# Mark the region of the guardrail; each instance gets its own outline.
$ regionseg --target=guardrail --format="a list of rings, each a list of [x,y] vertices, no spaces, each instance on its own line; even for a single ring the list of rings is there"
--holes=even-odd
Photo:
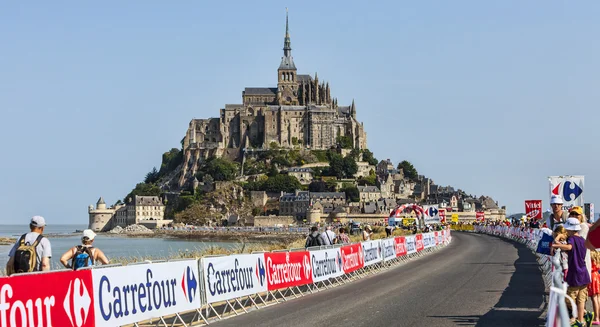
[[[546,327],[555,326],[567,327],[571,326],[565,298],[570,301],[572,310],[572,315],[576,317],[577,307],[573,299],[566,295],[567,285],[564,281],[564,277],[560,263],[560,250],[556,250],[554,256],[545,255],[536,252],[538,245],[543,235],[543,231],[538,229],[502,226],[457,225],[457,230],[472,232],[483,233],[511,239],[524,244],[535,253],[541,270],[546,289],[549,293],[547,308]]]
[[[349,244],[224,256],[206,256],[199,259],[187,259],[135,264],[92,267],[75,271],[67,270],[21,274],[0,278],[0,326],[6,327],[29,326],[59,326],[63,327],[106,326],[160,326],[208,324],[232,315],[237,315],[286,301],[350,282],[424,255],[448,244],[451,240],[450,229],[442,231]]]

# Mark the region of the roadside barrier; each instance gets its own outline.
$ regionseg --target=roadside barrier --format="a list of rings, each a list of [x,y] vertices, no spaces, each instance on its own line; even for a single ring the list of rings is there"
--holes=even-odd
[[[204,324],[283,302],[354,281],[432,252],[451,243],[450,229],[434,232],[349,244],[221,256],[208,256],[196,259],[144,262],[138,264],[98,266],[75,271],[67,270],[18,274],[8,277],[0,277],[0,327],[29,327],[53,326],[70,327],[105,326],[188,326]]]
[[[535,253],[541,270],[546,289],[549,293],[547,306],[546,327],[555,326],[567,327],[571,326],[565,298],[571,303],[572,315],[576,316],[577,307],[573,299],[566,295],[567,285],[564,281],[563,273],[560,262],[560,250],[556,250],[554,256],[540,254],[536,252],[539,243],[542,238],[543,232],[541,229],[501,226],[494,226],[464,225],[471,226],[471,230],[467,229],[460,229],[463,231],[471,231],[493,235],[514,240],[524,244]]]

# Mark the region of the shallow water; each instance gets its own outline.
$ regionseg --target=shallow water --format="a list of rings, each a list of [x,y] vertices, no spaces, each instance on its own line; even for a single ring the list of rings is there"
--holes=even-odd
[[[182,251],[190,251],[199,250],[213,246],[228,248],[235,247],[240,244],[236,242],[219,242],[175,239],[153,238],[129,238],[125,236],[115,235],[97,235],[94,246],[100,248],[109,258],[132,257],[161,259]],[[78,229],[83,230],[88,226],[82,225],[56,225],[54,226],[48,226],[44,233],[47,234],[52,246],[52,268],[57,269],[62,267],[59,260],[61,255],[70,248],[80,243],[80,234],[73,232]],[[22,225],[0,225],[0,237],[12,237],[17,238],[28,231],[28,226]],[[6,264],[11,246],[0,246],[0,267],[4,268]]]

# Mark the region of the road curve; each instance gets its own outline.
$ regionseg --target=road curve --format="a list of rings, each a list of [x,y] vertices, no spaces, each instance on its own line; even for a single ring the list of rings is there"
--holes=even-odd
[[[543,301],[544,287],[542,277],[534,256],[525,246],[519,243],[481,234],[453,233],[452,243],[447,247],[435,253],[376,275],[348,284],[211,324],[216,327],[235,326],[275,326],[279,327],[326,326],[366,326],[370,327],[391,326],[542,326],[544,322],[540,318]]]

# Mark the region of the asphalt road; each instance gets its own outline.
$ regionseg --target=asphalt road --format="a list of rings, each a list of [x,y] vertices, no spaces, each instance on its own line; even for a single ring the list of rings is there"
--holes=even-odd
[[[211,324],[216,327],[235,326],[275,326],[279,327],[324,326],[366,326],[371,327],[390,326],[540,326],[544,323],[540,318],[543,301],[544,289],[543,281],[534,256],[524,245],[487,235],[460,233],[453,233],[453,241],[449,246],[435,253],[379,274],[345,285]]]

